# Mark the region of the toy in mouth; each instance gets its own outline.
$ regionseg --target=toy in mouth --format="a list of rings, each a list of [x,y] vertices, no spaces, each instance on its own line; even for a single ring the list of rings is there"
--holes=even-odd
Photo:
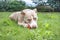
[[[31,26],[28,24],[27,28],[31,29]]]

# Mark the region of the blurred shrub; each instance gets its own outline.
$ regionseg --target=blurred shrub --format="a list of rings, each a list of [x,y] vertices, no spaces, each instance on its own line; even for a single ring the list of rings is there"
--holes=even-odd
[[[39,6],[39,5],[36,7],[38,11],[45,12],[50,12],[54,11],[54,8],[53,8],[49,6]]]
[[[17,11],[22,10],[26,8],[25,3],[26,2],[21,1],[17,1],[7,2],[1,1],[0,4],[0,11]]]

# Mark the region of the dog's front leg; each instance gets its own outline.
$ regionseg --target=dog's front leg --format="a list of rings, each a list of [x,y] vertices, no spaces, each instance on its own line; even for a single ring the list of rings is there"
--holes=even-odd
[[[18,19],[18,25],[23,25],[23,21],[20,20],[22,19]]]
[[[28,25],[28,24],[21,22],[23,23],[19,22],[18,21],[18,25],[22,25],[23,27],[27,27]]]

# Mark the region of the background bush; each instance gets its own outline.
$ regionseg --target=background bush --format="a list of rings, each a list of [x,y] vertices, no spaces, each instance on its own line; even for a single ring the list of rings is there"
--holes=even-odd
[[[9,2],[1,1],[0,4],[0,11],[17,11],[22,10],[26,8],[25,3],[26,2],[20,1],[15,1]]]
[[[13,0],[9,0],[9,1],[8,0],[5,0],[3,1],[4,0],[0,1],[0,11],[19,11],[27,8],[27,9],[34,9],[34,8],[37,8],[37,9],[39,12],[52,12],[55,11],[55,12],[60,12],[60,8],[59,7],[60,7],[60,1],[59,0],[57,1],[56,0],[51,0],[51,1],[48,0],[47,2],[40,2],[40,3],[38,3],[36,7],[33,7],[33,6],[28,6],[28,5],[26,5],[26,3],[24,1],[17,1],[17,0],[13,1]],[[56,2],[54,3],[54,1]],[[56,3],[56,4],[55,4]],[[48,5],[47,5],[48,4]]]
[[[36,7],[39,12],[53,12],[54,10],[55,9],[49,6],[38,6]]]

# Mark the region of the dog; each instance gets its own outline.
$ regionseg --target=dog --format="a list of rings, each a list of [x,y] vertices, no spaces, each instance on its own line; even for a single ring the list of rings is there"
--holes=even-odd
[[[17,12],[13,12],[9,17],[9,18],[14,20],[18,22],[18,25],[21,25],[30,29],[33,28],[37,28],[38,27],[37,22],[38,18],[37,13],[37,9],[32,9],[34,10],[30,9],[24,9],[24,10]]]

